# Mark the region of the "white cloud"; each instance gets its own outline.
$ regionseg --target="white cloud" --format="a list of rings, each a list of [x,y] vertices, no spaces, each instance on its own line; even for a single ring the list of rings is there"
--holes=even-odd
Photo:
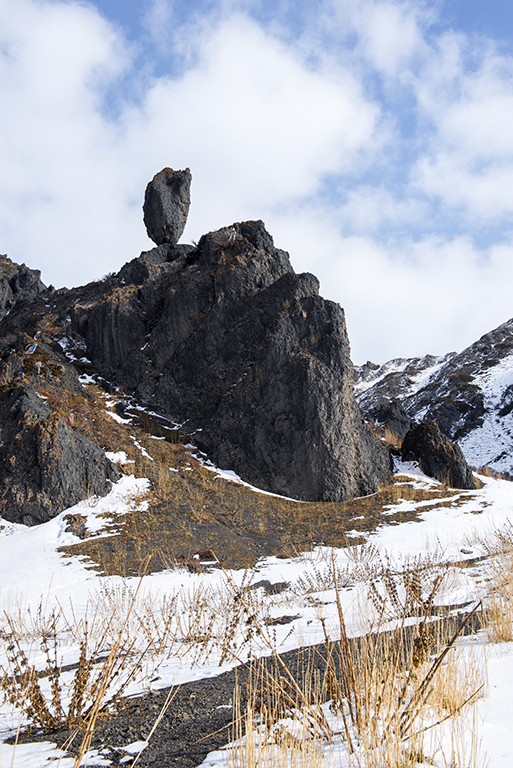
[[[366,235],[346,235],[340,230],[337,212],[314,207],[302,209],[299,214],[277,216],[270,221],[276,244],[290,251],[296,271],[314,271],[321,281],[321,294],[342,304],[345,309],[353,360],[363,364],[368,358],[378,363],[396,357],[415,356],[428,353],[441,354],[452,350],[459,351],[511,316],[511,284],[513,280],[513,239],[506,240],[483,251],[476,246],[470,237],[427,236],[414,241],[409,235],[381,241]]]
[[[352,36],[357,35],[356,52],[376,71],[386,78],[401,78],[408,73],[413,61],[427,52],[427,45],[424,38],[424,29],[435,17],[435,11],[421,2],[412,2],[405,0],[326,0],[323,5],[323,14],[319,21],[327,33],[342,40],[350,40]]]
[[[161,48],[169,44],[171,33],[173,18],[173,8],[171,0],[147,0],[143,21],[144,25],[152,40]]]
[[[419,6],[411,3],[377,2],[369,2],[360,4],[360,12],[357,17],[359,30],[367,59],[372,62],[375,68],[387,76],[396,76],[405,71],[414,56],[418,56],[426,47],[419,24],[423,15]]]
[[[151,245],[144,232],[141,208],[146,182],[162,167],[191,168],[193,179],[191,214],[184,239],[196,239],[204,232],[245,218],[264,218],[278,246],[290,251],[295,269],[319,274],[323,294],[345,306],[356,360],[443,351],[463,346],[509,317],[513,254],[505,217],[513,210],[513,141],[509,126],[513,113],[512,62],[485,44],[471,51],[464,35],[427,36],[429,15],[423,3],[386,0],[318,0],[326,13],[310,14],[308,31],[296,42],[279,27],[287,16],[279,2],[273,30],[240,11],[246,6],[254,12],[258,2],[225,0],[198,14],[197,5],[181,27],[169,1],[151,0],[145,20],[154,41],[179,47],[181,75],[151,76],[132,59],[140,49],[132,45],[90,5],[54,0],[0,0],[0,251],[43,270],[43,279],[56,285],[81,283],[117,268]],[[498,241],[479,251],[472,238],[484,221],[498,225]],[[410,120],[409,135],[402,135],[404,119]]]
[[[260,212],[276,205],[282,206],[315,192],[324,174],[351,170],[372,138],[378,115],[376,107],[364,99],[358,84],[350,75],[310,71],[293,51],[265,34],[256,24],[236,15],[225,22],[203,42],[199,64],[180,80],[159,80],[151,90],[143,109],[133,115],[134,121],[129,127],[129,141],[135,142],[136,134],[150,146],[155,168],[178,153],[178,163],[191,165],[198,180],[195,190],[196,211],[209,219],[207,226],[216,226],[214,217],[258,216]],[[200,222],[192,211],[190,220]]]
[[[438,48],[433,48],[429,65],[417,84],[417,92],[423,117],[429,127],[431,137],[423,154],[418,158],[412,177],[417,188],[430,196],[441,198],[447,205],[460,209],[466,218],[487,222],[495,222],[513,213],[513,134],[510,128],[513,118],[513,57],[498,54],[488,43],[469,51],[469,43],[463,36],[450,34],[441,39]]]
[[[9,252],[11,257],[44,268],[47,279],[61,282],[95,276],[103,259],[98,257],[93,275],[87,265],[94,262],[102,241],[107,250],[114,247],[116,226],[120,227],[120,210],[125,204],[126,189],[123,168],[116,153],[117,133],[113,125],[100,114],[104,89],[120,75],[127,63],[125,48],[111,27],[92,9],[81,5],[17,0],[16,5],[3,3],[0,7],[0,100],[2,104],[0,131],[0,217],[1,249]],[[112,216],[112,228],[107,223],[109,212]]]
[[[485,165],[476,158],[472,163],[468,157],[462,160],[457,152],[439,151],[433,156],[420,159],[417,166],[416,181],[419,188],[430,196],[441,198],[444,203],[454,208],[460,208],[466,219],[474,218],[474,226],[477,221],[491,223],[513,213],[513,159],[505,158],[502,162],[490,163]]]
[[[72,4],[51,4],[21,0],[18,12],[2,30],[5,45],[17,47],[18,55],[2,57],[5,113],[13,117],[0,125],[2,167],[2,245],[13,257],[43,266],[45,278],[57,283],[80,282],[117,267],[147,245],[139,213],[133,211],[134,200],[142,201],[145,183],[164,165],[193,168],[193,210],[189,227],[191,237],[236,219],[262,216],[267,209],[314,193],[324,174],[350,170],[372,138],[379,110],[363,96],[360,86],[349,74],[312,71],[293,49],[277,41],[244,16],[234,15],[214,28],[202,28],[193,38],[198,50],[197,64],[178,79],[159,77],[150,84],[142,105],[127,106],[116,123],[102,113],[103,88],[112,85],[126,63],[126,48],[112,29],[90,8]]]
[[[429,212],[427,204],[418,198],[408,196],[403,199],[398,198],[393,192],[382,187],[366,185],[360,185],[349,192],[345,204],[339,208],[340,226],[346,233],[371,234],[382,232],[389,232],[397,228],[402,228],[416,224],[422,225]]]

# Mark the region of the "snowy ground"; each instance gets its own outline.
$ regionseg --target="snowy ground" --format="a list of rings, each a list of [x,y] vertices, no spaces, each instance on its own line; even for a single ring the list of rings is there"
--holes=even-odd
[[[481,426],[477,427],[459,442],[467,461],[474,466],[483,466],[488,465],[498,472],[512,472],[511,447],[513,440],[513,419],[512,398],[513,376],[513,356],[508,356],[495,366],[479,375],[474,377],[473,384],[479,386],[483,393],[485,412]]]
[[[5,522],[0,534],[0,629],[9,630],[7,618],[23,631],[23,645],[32,663],[42,670],[46,662],[40,646],[41,630],[54,612],[63,631],[58,651],[62,665],[78,662],[80,630],[86,617],[104,641],[107,653],[119,629],[107,626],[113,615],[128,618],[129,631],[140,634],[139,648],[146,649],[152,631],[152,652],[145,652],[144,664],[127,688],[125,695],[218,674],[251,656],[271,654],[271,644],[279,652],[323,641],[321,617],[334,639],[337,635],[335,591],[329,586],[333,566],[340,576],[340,594],[349,635],[364,634],[368,625],[363,607],[368,595],[369,580],[386,558],[395,572],[408,566],[414,558],[432,562],[471,561],[486,553],[486,542],[493,538],[493,532],[513,522],[513,482],[484,478],[484,487],[477,491],[463,491],[441,503],[402,501],[389,509],[429,506],[420,521],[384,526],[368,535],[365,547],[336,550],[318,549],[289,561],[270,557],[261,561],[250,571],[225,572],[215,569],[196,575],[179,568],[144,577],[141,584],[137,578],[102,577],[75,558],[67,558],[57,551],[59,547],[79,540],[66,530],[65,515],[71,512],[86,516],[88,530],[100,536],[105,514],[122,513],[128,504],[145,506],[140,497],[147,481],[124,476],[106,498],[84,501],[42,526],[30,528]],[[502,768],[513,765],[513,734],[509,723],[513,697],[513,646],[507,643],[492,646],[479,636],[467,652],[486,658],[488,674],[487,695],[478,701],[460,729],[461,753],[469,752],[471,740],[479,742],[479,761],[471,764]],[[267,641],[255,634],[248,642],[243,612],[231,643],[231,656],[226,653],[226,639],[233,616],[236,591],[263,580],[288,583],[287,589],[273,596],[260,589],[245,592],[257,618],[295,616],[288,624],[273,626]],[[0,742],[0,768],[35,768],[52,764],[72,768],[73,762],[49,744],[19,745],[15,748]],[[486,594],[486,562],[459,569],[446,588],[441,600],[448,606],[467,604],[468,611]],[[336,740],[323,746],[321,766],[350,766],[345,744]],[[434,765],[439,768],[450,765],[450,757],[443,749],[454,722],[432,732]],[[0,736],[6,740],[25,720],[6,702],[0,708]],[[202,766],[229,766],[229,749],[210,755]],[[431,483],[408,464],[400,469],[417,483],[429,487]],[[110,765],[103,755],[89,752],[87,765]],[[128,766],[138,745],[126,745]],[[164,624],[170,629],[166,638],[156,636]],[[471,768],[462,756],[459,768]],[[144,620],[154,628],[143,633]],[[73,675],[72,671],[61,676],[64,683]],[[208,625],[211,640],[204,640]],[[129,615],[133,601],[138,609]],[[0,664],[9,665],[2,654]]]

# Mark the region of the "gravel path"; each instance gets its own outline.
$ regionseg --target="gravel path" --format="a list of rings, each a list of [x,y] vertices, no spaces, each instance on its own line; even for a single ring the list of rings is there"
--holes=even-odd
[[[172,701],[137,762],[138,768],[195,768],[203,762],[209,752],[220,748],[232,740],[233,696],[237,684],[240,692],[241,710],[245,706],[248,688],[251,684],[250,670],[243,665],[213,678],[206,678],[127,700],[125,706],[118,714],[97,723],[90,747],[98,750],[115,765],[132,765],[123,747],[134,742],[146,740],[165,704],[170,690],[174,693]],[[293,651],[280,655],[281,659],[301,686],[306,679],[322,678],[326,665],[326,645],[320,645]],[[20,740],[25,742],[52,741],[62,747],[69,739],[72,733],[68,730],[51,732],[25,733]],[[464,635],[480,627],[480,614],[474,614],[463,630]],[[283,671],[273,656],[264,661],[267,670],[276,674]],[[451,618],[452,633],[465,614]],[[404,645],[408,636],[414,628],[403,627]],[[349,641],[353,648],[360,640],[356,638]],[[78,733],[77,745],[82,738]],[[381,635],[384,639],[387,633]]]
[[[241,707],[245,705],[247,698],[246,693],[250,672],[246,666],[240,666],[235,669],[212,678],[205,678],[174,687],[172,701],[137,763],[140,768],[195,768],[202,763],[209,752],[220,748],[232,740],[233,698],[235,687],[239,686]],[[121,763],[128,753],[122,748],[134,742],[146,740],[165,704],[170,688],[127,700],[119,713],[97,723],[90,747],[98,750],[115,765],[131,765],[130,761]],[[321,645],[284,654],[280,657],[299,679],[316,667],[323,669],[325,665],[325,647]],[[50,741],[60,746],[66,745],[73,734],[69,729],[49,732],[27,732],[20,737],[21,742]],[[266,661],[267,668],[276,670],[276,661],[272,657]],[[75,744],[80,744],[81,734],[77,734]]]

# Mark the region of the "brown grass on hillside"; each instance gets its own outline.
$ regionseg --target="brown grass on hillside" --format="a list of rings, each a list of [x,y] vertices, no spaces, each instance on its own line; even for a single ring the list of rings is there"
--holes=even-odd
[[[344,546],[363,542],[361,535],[384,523],[388,525],[416,518],[415,502],[431,501],[434,507],[451,497],[456,504],[461,493],[441,486],[426,489],[404,477],[397,478],[393,484],[372,495],[339,503],[305,503],[257,492],[241,484],[225,480],[199,462],[191,449],[178,442],[179,433],[151,417],[130,416],[130,423],[120,423],[113,418],[112,397],[97,385],[88,384],[83,391],[69,391],[42,380],[39,391],[49,405],[75,429],[88,436],[104,449],[113,452],[124,451],[129,463],[118,465],[121,472],[150,479],[150,488],[145,511],[135,502],[124,515],[106,516],[104,532],[110,535],[81,542],[65,549],[66,553],[88,557],[92,566],[105,573],[137,574],[143,561],[151,555],[150,571],[167,568],[200,550],[212,549],[227,567],[243,567],[253,565],[260,556],[272,554],[292,557],[317,545]],[[414,502],[396,510],[391,509],[402,500]]]
[[[199,550],[212,549],[226,567],[249,567],[261,556],[271,554],[293,557],[318,545],[343,546],[363,543],[364,538],[357,535],[374,529],[386,521],[387,525],[415,519],[418,513],[412,504],[393,512],[391,508],[403,499],[412,502],[431,501],[433,507],[450,499],[457,503],[461,493],[438,486],[430,490],[417,486],[406,478],[397,478],[393,484],[370,496],[339,503],[304,503],[259,493],[243,485],[225,480],[203,466],[182,446],[138,437],[154,461],[132,450],[130,454],[136,462],[120,469],[150,479],[147,511],[141,512],[136,504],[124,515],[106,520],[106,531],[111,533],[111,537],[82,542],[66,549],[66,553],[87,556],[103,573],[138,574],[140,562],[151,554],[150,570],[159,570],[178,562],[181,556],[189,558]]]

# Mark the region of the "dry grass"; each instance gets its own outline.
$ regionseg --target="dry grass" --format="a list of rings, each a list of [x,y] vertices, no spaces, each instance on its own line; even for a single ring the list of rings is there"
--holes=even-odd
[[[294,600],[306,602],[310,593],[335,589],[340,638],[333,640],[325,629],[326,651],[322,666],[317,665],[313,654],[299,677],[278,655],[269,617],[281,598],[264,596],[262,590],[252,590],[248,576],[236,587],[227,575],[227,589],[208,589],[199,578],[195,589],[157,599],[126,587],[103,586],[93,598],[93,616],[89,621],[66,618],[62,612],[27,616],[21,610],[7,618],[3,635],[8,661],[0,682],[6,696],[36,727],[81,726],[83,735],[75,766],[87,750],[98,717],[115,707],[131,678],[153,669],[165,658],[186,658],[199,665],[215,657],[219,663],[269,653],[273,664],[254,662],[247,708],[236,717],[234,735],[240,742],[232,754],[236,766],[316,766],[325,745],[338,741],[356,766],[371,768],[384,765],[403,768],[429,756],[423,730],[446,717],[456,720],[484,686],[480,664],[459,656],[456,641],[465,626],[431,621],[436,600],[448,574],[436,557],[430,562],[412,562],[397,571],[359,536],[386,522],[392,524],[417,518],[417,503],[436,505],[460,502],[462,493],[442,486],[423,487],[404,476],[374,495],[341,503],[302,503],[261,494],[221,478],[200,464],[181,443],[179,434],[147,413],[133,418],[131,424],[120,424],[109,415],[109,397],[100,386],[87,385],[87,393],[54,385],[53,377],[64,377],[65,368],[53,365],[42,355],[43,373],[36,379],[41,396],[66,422],[108,451],[124,451],[132,463],[119,469],[151,480],[148,495],[134,499],[124,515],[106,515],[105,531],[111,535],[65,548],[69,555],[85,557],[103,573],[129,575],[146,571],[172,567],[200,550],[213,549],[227,567],[252,566],[262,553],[295,556],[318,545],[351,547],[348,567],[335,567],[334,558],[317,563],[294,584]],[[513,537],[505,530],[490,547],[489,637],[494,641],[513,640]],[[375,631],[354,642],[347,637],[339,591],[357,580],[368,583]],[[76,669],[63,669],[60,660],[63,638],[79,647]],[[42,318],[39,329],[50,339],[60,332],[50,316]],[[43,655],[45,671],[30,660],[30,643]],[[36,375],[33,360],[22,354],[24,376]],[[474,757],[461,757],[455,745],[453,766],[469,764]],[[397,436],[385,432],[382,436],[389,445],[400,446]],[[394,620],[396,628],[383,633],[385,622]]]
[[[166,421],[142,412],[130,412],[131,424],[120,423],[112,418],[115,399],[96,384],[87,384],[83,390],[66,389],[67,372],[57,387],[51,377],[36,377],[39,394],[74,429],[89,437],[104,449],[114,452],[124,451],[130,463],[118,466],[121,472],[150,478],[149,506],[143,513],[139,507],[128,510],[125,516],[106,519],[106,531],[110,536],[80,543],[66,549],[67,554],[88,558],[92,566],[104,574],[134,575],[140,572],[141,563],[150,555],[150,570],[160,570],[174,565],[182,557],[189,558],[198,550],[212,548],[226,567],[250,567],[265,553],[293,557],[318,545],[338,547],[362,543],[364,534],[382,524],[385,513],[389,524],[417,518],[416,502],[431,500],[435,506],[456,493],[439,486],[431,489],[418,487],[407,478],[399,479],[390,486],[370,496],[341,503],[305,503],[261,494],[241,485],[223,479],[202,465],[179,441],[181,437]],[[130,398],[120,392],[117,398],[130,405]],[[393,508],[400,500],[413,502],[398,509]]]
[[[394,630],[385,633],[377,631],[352,642],[347,636],[340,598],[336,586],[340,639],[333,642],[325,632],[325,663],[320,667],[315,664],[315,650],[306,660],[300,673],[288,667],[274,650],[274,666],[264,661],[255,662],[250,682],[247,704],[243,712],[237,704],[235,713],[234,744],[230,754],[231,765],[237,768],[320,765],[326,747],[344,754],[344,762],[361,768],[403,768],[431,759],[425,733],[445,720],[459,716],[485,689],[483,670],[475,660],[464,665],[455,650],[457,641],[472,614],[453,626],[448,622],[432,624],[424,611],[413,627],[406,628],[404,613]],[[333,585],[338,576],[333,573]]]
[[[509,481],[513,480],[512,476],[507,472],[502,472],[495,470],[487,465],[479,467],[472,467],[473,471],[480,475],[491,478],[497,479],[501,479]]]
[[[347,638],[338,590],[352,575],[349,569],[340,574],[333,563],[330,586],[327,569],[314,568],[312,580],[298,585],[310,590],[336,588],[341,640],[332,641],[326,632],[326,664],[321,675],[309,656],[305,663],[299,692],[294,684],[298,672],[284,668],[278,660],[272,672],[266,662],[256,662],[247,706],[236,718],[231,763],[236,768],[319,765],[328,745],[334,755],[334,766],[342,763],[361,768],[407,768],[436,759],[453,768],[484,765],[479,755],[475,701],[487,694],[486,659],[480,643],[475,654],[472,639],[457,642],[478,606],[462,620],[432,622],[431,615],[435,600],[443,590],[448,568],[432,557],[429,562],[418,562],[395,574],[374,551],[355,550],[354,564],[364,578],[365,571],[374,573],[377,579],[370,591],[374,609],[381,619],[395,615],[395,629],[382,633],[380,625],[357,641]],[[507,525],[480,543],[488,553],[486,610],[479,616],[485,635],[492,643],[513,641],[513,529]],[[440,739],[430,739],[438,726],[450,737],[442,750]],[[405,625],[412,614],[417,618],[412,628]]]
[[[489,640],[494,643],[509,642],[513,641],[513,549],[507,552],[491,558],[489,570],[490,586],[486,603],[488,617],[486,630]]]
[[[63,619],[59,628],[55,616],[47,618],[40,612],[17,627],[11,618],[9,638],[18,660],[9,672],[10,685],[21,683],[23,692],[11,700],[42,727],[50,727],[49,715],[57,718],[59,697],[55,693],[62,683],[55,649],[47,639],[67,631],[79,645],[86,631],[96,646],[111,649],[96,666],[95,653],[81,653],[76,676],[94,667],[105,669],[103,683],[110,676],[125,646],[130,648],[131,664],[144,653],[146,673],[151,675],[164,658],[185,658],[198,666],[212,660],[246,662],[267,653],[271,660],[253,661],[246,700],[235,715],[233,735],[237,742],[229,757],[236,768],[319,765],[327,748],[339,751],[340,761],[359,768],[406,768],[432,759],[436,750],[429,737],[438,724],[447,724],[453,736],[446,762],[456,768],[478,765],[477,744],[463,740],[461,722],[465,722],[472,705],[487,690],[483,661],[457,642],[471,618],[434,621],[435,602],[443,595],[448,570],[437,555],[407,563],[401,571],[395,571],[376,549],[368,545],[352,548],[347,568],[341,570],[327,551],[311,568],[312,580],[294,584],[295,600],[308,602],[308,591],[334,590],[339,636],[325,630],[325,651],[315,648],[305,654],[300,667],[291,667],[278,652],[269,617],[282,600],[290,609],[291,595],[265,596],[262,590],[253,590],[248,573],[237,586],[227,572],[225,588],[209,588],[199,580],[193,589],[158,598],[123,586],[101,585],[93,599],[96,621],[94,638],[86,623]],[[367,581],[375,579],[369,590],[372,632],[353,640],[347,635],[339,590],[353,580]],[[100,682],[81,702],[82,744],[86,750],[95,718],[107,711],[106,686]],[[495,567],[511,543],[510,530],[501,530],[490,543],[491,577],[490,592],[505,591],[505,568],[512,572],[510,559]],[[27,643],[31,635],[52,648],[46,679],[33,668],[24,677],[24,669],[29,667],[20,637]],[[83,686],[67,682],[68,691],[60,706],[65,715],[73,710],[68,703]],[[494,630],[493,640],[510,639]],[[492,611],[487,612],[488,622],[496,622]],[[31,710],[40,711],[37,721]]]
[[[62,628],[59,624],[60,614],[55,612],[43,623],[39,633],[39,649],[44,656],[45,666],[41,672],[30,661],[15,621],[6,615],[6,628],[1,634],[7,662],[5,667],[1,667],[0,687],[6,701],[19,710],[33,726],[47,730],[63,728],[79,728],[85,733],[78,751],[77,766],[88,748],[98,717],[112,712],[120,705],[123,693],[139,671],[143,654],[136,646],[137,637],[128,632],[130,619],[141,583],[140,581],[120,627],[116,630],[110,644],[109,637],[112,633],[113,615],[92,641],[87,621],[83,622],[79,632],[79,657],[72,674],[62,667],[61,656]]]
[[[393,448],[397,450],[400,450],[402,446],[402,439],[397,434],[384,424],[382,423],[372,421],[368,421],[367,424],[373,433],[385,443],[389,448]]]
[[[493,643],[508,642],[513,641],[513,524],[509,521],[507,524],[490,532],[485,536],[469,536],[469,543],[484,552],[483,561],[481,572],[483,580],[484,595],[483,599],[486,611],[486,633],[489,641]]]
[[[65,549],[68,554],[87,556],[102,573],[124,575],[137,574],[142,560],[151,555],[150,570],[159,570],[177,563],[181,556],[189,558],[197,551],[211,548],[226,567],[252,567],[261,555],[271,554],[294,557],[319,545],[342,547],[363,543],[363,534],[382,524],[385,513],[388,525],[418,518],[415,503],[430,501],[434,507],[451,499],[457,504],[461,493],[438,486],[433,488],[419,487],[407,478],[397,478],[396,482],[373,495],[340,503],[303,503],[262,494],[222,478],[202,465],[182,446],[138,435],[138,440],[151,457],[152,461],[130,446],[115,445],[116,450],[124,450],[135,463],[126,465],[123,470],[150,479],[149,508],[143,513],[135,508],[106,521],[106,530],[112,537],[74,545]],[[413,503],[394,509],[402,499]]]

